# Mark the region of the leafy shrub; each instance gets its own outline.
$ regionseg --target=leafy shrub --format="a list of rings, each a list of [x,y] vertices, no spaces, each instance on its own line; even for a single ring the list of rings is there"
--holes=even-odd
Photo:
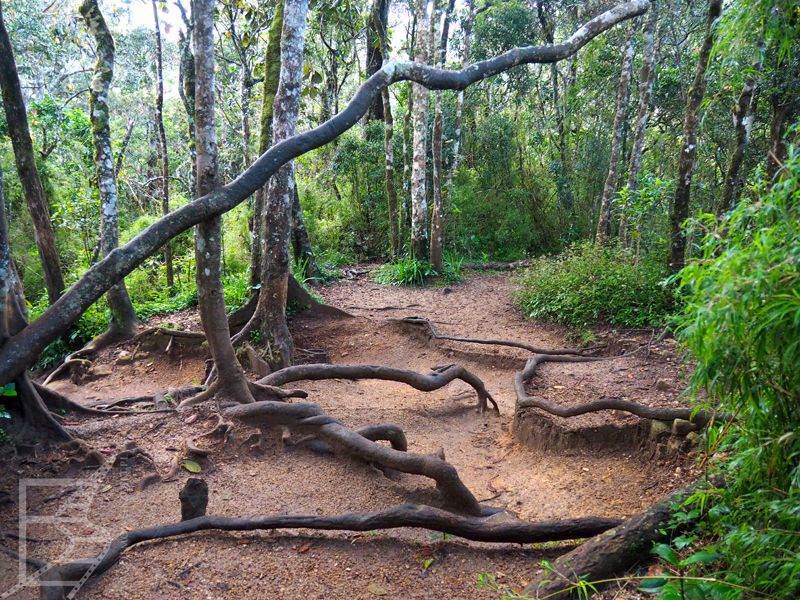
[[[692,538],[696,545],[721,554],[721,562],[708,566],[705,573],[712,581],[692,583],[706,597],[753,597],[800,598],[800,402],[800,225],[800,153],[793,147],[784,166],[784,177],[754,203],[743,202],[718,225],[710,214],[697,224],[706,228],[701,258],[687,265],[678,278],[685,308],[677,320],[678,333],[697,361],[691,388],[725,411],[738,416],[735,424],[710,430],[707,445],[716,458],[715,465],[724,474],[727,485],[711,502]],[[675,597],[677,583],[669,583],[661,589]]]
[[[595,247],[592,243],[584,242],[573,245],[561,255],[538,259],[521,279],[522,288],[517,295],[517,302],[529,317],[549,320],[576,328],[581,328],[604,321],[614,325],[638,327],[663,323],[671,308],[671,295],[662,282],[666,274],[662,266],[651,262],[637,263],[624,251],[616,247]]]
[[[425,284],[427,280],[437,275],[430,263],[409,257],[404,257],[394,262],[386,264],[372,271],[371,274],[372,279],[378,283],[386,285],[405,286],[421,286]]]

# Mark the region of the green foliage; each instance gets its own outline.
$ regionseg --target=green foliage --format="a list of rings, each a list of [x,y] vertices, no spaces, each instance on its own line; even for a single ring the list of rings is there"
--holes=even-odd
[[[602,322],[631,327],[657,325],[664,322],[671,308],[670,293],[662,283],[666,273],[659,264],[648,261],[638,263],[625,251],[613,246],[598,248],[589,242],[574,244],[560,256],[539,258],[521,278],[522,287],[517,296],[517,302],[529,317],[549,320],[575,328],[582,328]]]
[[[754,588],[755,593],[790,599],[800,596],[800,435],[800,401],[800,236],[800,155],[796,148],[790,148],[782,179],[769,190],[759,190],[759,201],[742,203],[718,225],[711,216],[703,216],[694,226],[706,230],[702,243],[702,255],[677,276],[686,310],[677,318],[678,333],[697,361],[691,388],[728,412],[738,415],[734,425],[709,431],[709,448],[717,454],[716,467],[726,475],[727,486],[704,514],[696,535],[714,541],[705,551],[714,550],[723,556],[720,565],[708,565],[708,571],[726,587],[728,597],[750,595],[732,585]]]
[[[406,286],[423,286],[428,280],[436,275],[436,273],[428,262],[409,257],[403,257],[391,263],[388,263],[378,268],[373,270],[370,274],[373,280],[383,285]]]

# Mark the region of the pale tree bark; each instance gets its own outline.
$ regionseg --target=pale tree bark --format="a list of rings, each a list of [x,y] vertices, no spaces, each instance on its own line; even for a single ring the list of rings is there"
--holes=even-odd
[[[187,116],[187,123],[189,152],[191,163],[191,176],[190,189],[196,190],[196,143],[194,113],[195,105],[195,74],[194,57],[192,51],[192,38],[193,26],[192,17],[187,15],[182,3],[178,0],[176,4],[180,11],[186,30],[179,33],[180,60],[179,67],[179,94]]]
[[[714,25],[722,10],[722,0],[710,0],[705,35],[700,50],[694,79],[688,94],[683,129],[683,139],[674,196],[670,211],[670,250],[668,260],[669,270],[677,271],[684,267],[685,261],[686,238],[683,226],[684,221],[688,219],[692,177],[696,162],[698,135],[700,120],[700,108],[706,91],[706,72],[714,41]]]
[[[632,72],[634,54],[633,33],[634,29],[631,24],[628,29],[623,50],[623,58],[616,99],[616,108],[612,134],[611,148],[608,172],[601,199],[595,242],[599,245],[606,243],[610,235],[611,213],[611,204],[617,189],[619,165],[629,96],[630,81]]]
[[[383,107],[384,129],[385,180],[390,236],[390,258],[394,259],[398,257],[400,250],[400,240],[398,198],[395,184],[394,151],[393,139],[394,131],[394,123],[392,114],[390,94],[388,88],[381,91]]]
[[[113,252],[91,267],[54,305],[0,348],[0,383],[8,382],[29,367],[47,345],[56,339],[115,282],[128,274],[172,238],[203,221],[231,210],[249,197],[289,161],[328,143],[354,126],[365,114],[372,99],[389,85],[404,81],[420,82],[433,89],[448,89],[459,90],[523,64],[546,63],[562,60],[574,54],[598,36],[621,22],[645,13],[648,6],[647,0],[630,0],[614,7],[585,23],[566,39],[555,46],[520,47],[460,70],[445,71],[414,63],[389,63],[371,78],[360,86],[344,109],[324,124],[274,145],[232,182],[186,205],[176,209],[147,228],[117,252]]]
[[[9,136],[11,140],[18,174],[34,228],[34,235],[43,272],[44,280],[50,304],[54,303],[61,295],[65,288],[61,265],[50,217],[48,203],[35,161],[28,121],[13,52],[0,5],[0,83]]]
[[[649,10],[643,31],[643,39],[644,47],[639,82],[639,101],[635,124],[635,128],[629,162],[628,178],[626,188],[628,198],[635,194],[638,187],[638,177],[641,166],[643,153],[655,72],[654,66],[656,53],[656,32],[658,20],[657,0],[651,0]],[[619,228],[619,236],[623,245],[627,245],[628,231],[627,207],[623,207]]]
[[[432,145],[432,168],[433,205],[431,221],[430,260],[435,271],[442,272],[443,268],[444,220],[444,207],[441,182],[442,178],[443,120],[441,91],[436,91],[435,96],[435,110]],[[435,62],[441,68],[445,68],[450,20],[456,0],[448,0],[442,18],[438,55]]]
[[[219,395],[241,402],[253,402],[244,373],[237,359],[231,342],[224,302],[224,292],[221,280],[221,215],[213,215],[198,224],[195,233],[196,274],[198,293],[198,307],[203,327],[216,370]],[[214,67],[214,0],[194,0],[193,12],[194,20],[195,103],[194,109],[197,147],[197,194],[200,198],[218,189],[218,158],[215,126]]]
[[[290,237],[292,204],[294,199],[295,185],[291,162],[280,167],[269,181],[263,216],[265,220],[264,240],[262,245],[263,265],[260,291],[255,313],[239,335],[244,336],[257,327],[261,329],[268,351],[267,361],[273,369],[289,366],[293,361],[294,344],[286,322],[286,312],[290,259]],[[304,41],[308,5],[307,0],[287,0],[284,6],[283,26],[281,40],[280,81],[275,98],[273,120],[273,146],[294,136],[298,116],[304,57]]]
[[[453,179],[461,162],[461,152],[463,121],[463,115],[465,95],[464,90],[459,90],[457,94],[455,120],[455,130],[454,134],[451,166],[448,176],[448,192],[452,195]],[[465,68],[469,63],[469,59],[472,37],[472,32],[476,13],[473,0],[465,0],[465,3],[467,12],[461,24],[463,35],[463,42],[461,61],[462,68]]]
[[[161,195],[162,213],[166,216],[169,212],[169,164],[168,151],[163,116],[163,103],[164,99],[163,80],[163,58],[159,16],[157,0],[152,0],[155,31],[156,53],[156,123],[159,145],[159,156],[161,163]],[[164,247],[164,255],[167,285],[171,290],[174,286],[174,275],[172,249],[171,243],[167,243]]]
[[[277,2],[268,34],[268,43],[265,51],[264,74],[258,150],[259,156],[267,151],[272,144],[273,106],[280,79],[281,34],[283,26],[284,12],[284,5],[282,0]],[[262,268],[262,247],[265,228],[264,213],[265,199],[268,186],[264,185],[256,191],[253,209],[254,213],[253,219],[250,266],[250,286],[255,289],[261,284]]]
[[[412,117],[413,123],[413,145],[410,189],[412,214],[411,223],[411,247],[413,257],[419,260],[428,260],[428,212],[426,171],[427,141],[428,89],[422,84],[415,81],[412,85],[413,105]],[[430,0],[415,0],[416,24],[416,39],[414,59],[417,64],[428,65],[430,61],[431,29]]]
[[[386,33],[388,25],[388,14],[391,0],[373,0],[370,11],[368,25],[366,29],[366,76],[370,77],[382,67],[386,56]],[[381,98],[375,97],[365,118],[368,121],[384,119],[384,108]]]
[[[726,172],[722,195],[717,210],[717,215],[721,216],[736,205],[741,179],[740,173],[746,149],[749,144],[752,127],[755,115],[754,109],[756,96],[756,77],[761,68],[760,59],[752,74],[748,76],[732,112],[736,137],[735,143]]]
[[[108,100],[113,74],[115,49],[112,37],[96,0],[85,0],[79,8],[88,30],[95,39],[97,58],[90,87],[90,117],[92,128],[94,148],[94,159],[101,206],[101,220],[100,247],[101,255],[105,257],[117,249],[119,233],[118,226],[118,195],[116,183],[114,159],[111,147],[109,120],[110,116]],[[123,280],[119,279],[108,291],[107,298],[111,314],[111,322],[107,331],[91,343],[93,348],[134,336],[139,323]]]

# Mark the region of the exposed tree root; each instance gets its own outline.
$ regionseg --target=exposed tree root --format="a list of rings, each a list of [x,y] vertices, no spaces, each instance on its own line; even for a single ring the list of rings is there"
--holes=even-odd
[[[545,362],[584,362],[605,360],[601,358],[576,356],[553,356],[537,354],[528,359],[524,369],[515,375],[514,385],[517,399],[516,410],[524,408],[536,408],[560,417],[571,417],[604,410],[617,410],[627,412],[643,418],[668,421],[679,419],[690,421],[703,428],[712,418],[721,419],[728,419],[728,415],[688,408],[654,407],[618,398],[606,398],[572,406],[562,406],[545,399],[527,395],[525,388],[526,384],[535,373],[539,365]]]
[[[47,386],[67,369],[74,366],[78,366],[86,368],[87,372],[92,365],[92,362],[85,357],[93,355],[96,352],[90,349],[83,348],[66,356],[63,362],[47,376],[42,385]]]
[[[570,348],[554,349],[548,349],[540,348],[521,342],[509,340],[480,339],[449,336],[439,334],[434,325],[430,320],[424,317],[416,316],[411,316],[395,320],[402,323],[420,327],[426,330],[432,338],[441,340],[490,345],[495,345],[518,348],[537,354],[556,355],[580,355],[584,353],[577,349]]]
[[[540,571],[524,590],[525,597],[536,598],[569,597],[568,591],[575,590],[579,579],[588,582],[603,580],[626,571],[636,563],[648,557],[654,543],[667,537],[665,530],[676,509],[696,491],[697,484],[692,484],[663,499],[635,516],[631,517],[615,528],[605,531],[557,559],[545,570]]]
[[[313,434],[336,450],[397,471],[425,476],[434,479],[445,503],[455,511],[476,516],[492,510],[482,507],[461,480],[456,469],[438,456],[413,454],[386,447],[368,439],[329,416],[325,415],[318,405],[310,403],[289,404],[278,402],[263,401],[230,407],[223,410],[223,415],[264,431],[276,426],[284,426],[301,433]]]
[[[333,516],[303,515],[284,515],[243,518],[204,516],[171,524],[136,530],[122,534],[111,542],[105,551],[90,559],[52,566],[41,575],[41,581],[48,582],[48,587],[42,587],[42,600],[61,600],[73,589],[67,584],[60,586],[56,584],[76,581],[103,573],[117,562],[127,548],[145,541],[168,538],[208,530],[233,531],[251,531],[298,528],[324,530],[366,531],[416,527],[445,533],[476,541],[502,543],[535,543],[585,538],[603,532],[618,524],[620,520],[594,517],[534,523],[519,520],[507,514],[484,517],[469,517],[422,505],[407,504],[372,513],[350,513]]]
[[[119,406],[135,404],[151,404],[156,407],[163,406],[169,406],[184,399],[205,391],[202,386],[187,386],[156,393],[156,394],[122,398],[110,401],[100,401],[93,404],[91,408],[98,409],[108,409]],[[99,412],[107,414],[108,410],[100,410]]]
[[[172,338],[178,338],[196,340],[205,340],[206,338],[205,334],[201,332],[187,331],[167,328],[159,326],[155,326],[144,330],[136,335],[133,339],[134,341],[138,341],[146,337],[160,335]]]
[[[404,369],[377,365],[343,365],[321,364],[306,364],[288,367],[275,372],[260,380],[261,384],[282,385],[293,381],[341,378],[354,380],[361,379],[373,379],[395,381],[404,383],[418,390],[429,392],[439,389],[457,379],[463,381],[475,389],[478,396],[478,407],[482,415],[487,407],[487,402],[491,403],[495,411],[499,414],[499,408],[496,402],[488,392],[480,379],[460,365],[445,365],[433,367],[431,374],[424,374]]]

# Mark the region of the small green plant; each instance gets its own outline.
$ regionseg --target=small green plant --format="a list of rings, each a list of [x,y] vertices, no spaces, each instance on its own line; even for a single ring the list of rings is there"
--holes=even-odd
[[[538,259],[521,278],[522,287],[516,298],[518,304],[530,318],[544,319],[579,329],[604,322],[614,325],[633,327],[655,326],[665,322],[672,308],[672,296],[663,283],[667,274],[660,263],[645,261],[638,263],[622,249],[612,246],[599,248],[589,241],[574,245],[561,255]]]
[[[496,577],[493,573],[487,572],[483,572],[478,574],[476,586],[478,590],[489,590],[496,593],[504,600],[526,600],[531,597],[526,594],[520,595],[511,590],[505,589],[496,581]]]
[[[464,261],[464,257],[448,254],[446,254],[444,258],[444,267],[442,275],[445,283],[458,283],[464,280],[464,277],[462,271],[462,266]]]
[[[423,286],[430,278],[435,277],[437,273],[428,262],[419,260],[409,257],[404,257],[394,262],[386,264],[372,271],[371,276],[373,280],[380,284],[386,285],[403,286]]]

